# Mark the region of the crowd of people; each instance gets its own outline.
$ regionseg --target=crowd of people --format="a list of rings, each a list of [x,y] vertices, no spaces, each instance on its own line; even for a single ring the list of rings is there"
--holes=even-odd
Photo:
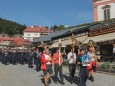
[[[14,65],[21,64],[21,65],[28,64],[29,69],[30,68],[31,68],[35,67],[32,65],[36,65],[36,71],[38,72],[41,68],[41,59],[40,61],[41,57],[41,54],[40,54],[38,49],[34,50],[28,49],[30,50],[25,49],[27,50],[21,49],[10,49],[4,48],[6,49],[1,49],[0,52],[0,62],[5,65],[12,64]]]
[[[23,64],[21,65],[28,64],[29,69],[30,68],[33,68],[34,65],[36,65],[36,70],[37,72],[41,70],[43,71],[44,78],[44,82],[45,86],[48,86],[49,84],[50,79],[53,75],[54,73],[55,79],[55,83],[57,84],[60,79],[60,83],[63,85],[65,84],[64,80],[63,67],[63,58],[62,53],[59,48],[56,48],[56,52],[51,55],[50,50],[48,48],[44,48],[44,50],[42,54],[41,52],[40,54],[39,49],[31,50],[10,50],[6,49],[2,50],[1,48],[0,53],[0,60],[2,64],[6,65],[11,64],[15,65],[18,64]],[[71,48],[71,51],[67,54],[67,58],[69,66],[69,69],[70,83],[74,83],[75,81],[75,76],[76,66],[78,66],[79,74],[78,74],[80,78],[79,79],[79,85],[82,86],[86,86],[86,83],[87,79],[91,80],[93,83],[94,79],[94,73],[96,72],[97,68],[97,57],[95,53],[95,49],[91,46],[86,49],[85,47],[81,47],[78,49],[78,53],[77,55],[74,51],[74,48]],[[60,77],[58,80],[58,72]],[[53,67],[55,68],[52,68]]]
[[[67,54],[67,58],[69,66],[69,67],[70,83],[74,83],[75,81],[75,76],[76,66],[78,66],[79,74],[78,74],[80,78],[79,79],[79,85],[82,86],[86,86],[86,83],[87,79],[92,80],[90,81],[94,82],[94,74],[96,73],[97,69],[97,56],[96,56],[94,47],[90,46],[87,50],[85,47],[80,47],[82,48],[78,49],[78,54],[74,53],[74,48],[71,48],[71,51]],[[41,60],[42,64],[42,68],[44,76],[45,86],[48,86],[50,78],[52,77],[53,73],[54,70],[55,81],[56,85],[58,82],[58,71],[59,73],[60,81],[62,85],[66,84],[64,82],[63,67],[63,59],[62,54],[59,48],[57,48],[55,53],[51,56],[50,51],[49,53],[49,49],[46,48],[44,51],[44,53],[42,55]],[[52,64],[53,66],[55,68],[52,68]]]

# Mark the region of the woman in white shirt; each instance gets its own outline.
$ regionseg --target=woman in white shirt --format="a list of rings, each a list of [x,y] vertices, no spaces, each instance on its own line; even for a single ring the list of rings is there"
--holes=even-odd
[[[52,66],[52,59],[50,53],[49,55],[49,50],[47,49],[46,48],[43,55],[42,53],[42,59],[41,57],[42,63],[42,68],[44,76],[45,86],[49,86],[48,85],[49,80],[53,73]]]

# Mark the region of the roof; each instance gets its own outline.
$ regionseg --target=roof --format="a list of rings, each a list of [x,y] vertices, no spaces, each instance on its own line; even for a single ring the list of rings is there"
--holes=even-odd
[[[84,43],[88,43],[90,39],[91,40],[92,40],[96,42],[101,42],[111,40],[115,40],[115,32],[111,33],[100,35],[92,37],[88,37],[84,42]]]
[[[5,37],[0,36],[0,41],[13,41],[13,38]]]
[[[44,36],[37,39],[34,39],[33,43],[42,42],[40,41],[46,42],[51,41],[51,40],[56,38],[60,38],[60,36],[63,37],[69,35],[67,34],[77,33],[78,35],[78,32],[88,31],[94,29],[94,30],[102,27],[102,28],[106,26],[110,26],[114,24],[115,24],[115,18],[113,19],[112,19],[105,21],[95,22],[87,24],[84,24],[80,26],[81,25],[79,25],[75,27],[62,30],[56,31]]]
[[[18,46],[25,45],[31,45],[31,41],[27,40],[28,39],[19,38],[15,38],[13,42],[13,44]]]
[[[53,31],[41,26],[30,26],[32,27],[28,27],[23,31],[26,32],[36,32],[45,33],[49,33],[53,32]]]
[[[25,45],[31,45],[31,41],[29,41],[29,40],[18,37],[4,37],[0,36],[0,41],[9,41],[13,44],[18,46]]]
[[[61,42],[62,46],[65,46],[73,44],[72,43],[71,37],[70,37],[66,39],[61,39]],[[74,43],[75,45],[77,40],[78,44],[80,41],[82,43],[83,42],[87,39],[88,35],[84,35],[84,36],[75,37],[76,42],[75,40]],[[59,46],[59,41],[58,40],[54,42],[50,47],[50,48],[54,48]]]
[[[69,32],[73,32],[74,30],[79,29],[87,26],[81,26],[83,27],[78,27],[66,29],[53,32],[49,34],[44,36],[37,39],[34,39],[33,43],[38,42],[44,41],[42,42],[52,41],[50,40],[54,37],[57,37],[67,33]]]

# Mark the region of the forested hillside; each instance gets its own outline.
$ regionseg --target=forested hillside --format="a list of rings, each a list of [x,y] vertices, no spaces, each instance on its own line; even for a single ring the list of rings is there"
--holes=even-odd
[[[0,34],[9,34],[7,35],[12,36],[18,34],[23,34],[23,30],[27,27],[24,25],[22,25],[15,22],[4,19],[0,18]]]

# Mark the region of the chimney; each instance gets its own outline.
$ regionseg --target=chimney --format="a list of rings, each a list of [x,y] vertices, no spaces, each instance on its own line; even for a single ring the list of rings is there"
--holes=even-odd
[[[31,28],[34,28],[34,26],[31,26]]]

